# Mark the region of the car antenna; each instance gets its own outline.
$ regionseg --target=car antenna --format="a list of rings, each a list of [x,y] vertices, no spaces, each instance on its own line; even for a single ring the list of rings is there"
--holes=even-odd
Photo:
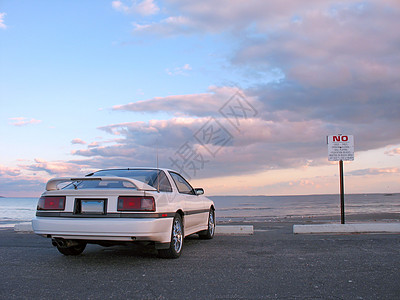
[[[157,175],[157,191],[159,194],[160,190],[159,177],[159,166],[158,151],[158,139],[156,139],[156,159]]]

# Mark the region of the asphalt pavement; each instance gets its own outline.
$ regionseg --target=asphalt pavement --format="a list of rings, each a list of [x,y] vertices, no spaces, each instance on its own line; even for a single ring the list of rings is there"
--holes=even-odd
[[[63,256],[52,246],[50,240],[33,234],[16,233],[10,229],[0,229],[0,299],[392,299],[400,299],[400,234],[293,235],[292,222],[254,222],[255,235],[237,236],[217,236],[212,240],[201,240],[194,236],[185,239],[183,253],[179,259],[171,260],[157,258],[155,251],[150,248],[119,246],[107,248],[90,244],[82,255],[74,257]]]

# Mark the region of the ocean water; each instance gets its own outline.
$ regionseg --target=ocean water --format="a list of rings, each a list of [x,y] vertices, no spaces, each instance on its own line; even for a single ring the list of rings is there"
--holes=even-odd
[[[299,195],[297,196],[216,196],[210,197],[215,203],[217,207],[217,216],[220,219],[257,220],[287,217],[310,217],[333,216],[340,216],[340,195]],[[400,193],[395,194],[351,194],[345,195],[345,215],[356,214],[400,213]]]
[[[340,200],[339,195],[309,195],[305,196],[210,196],[209,198],[213,200],[216,206],[217,220],[251,220],[266,219],[288,217],[304,217],[331,216],[340,215]],[[346,214],[395,213],[400,213],[400,193],[396,194],[353,194],[345,195],[345,210]],[[0,198],[0,227],[8,227],[18,223],[31,221],[35,214],[38,198]]]
[[[28,222],[35,216],[37,201],[38,203],[38,198],[10,198],[4,197],[6,198],[0,198],[0,227],[5,227],[3,226],[11,225],[23,222]]]

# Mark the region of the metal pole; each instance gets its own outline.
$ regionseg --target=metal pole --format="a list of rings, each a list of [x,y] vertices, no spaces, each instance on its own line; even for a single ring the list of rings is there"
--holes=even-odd
[[[340,190],[341,208],[341,224],[345,224],[345,217],[344,200],[344,184],[343,167],[343,160],[341,160],[339,161],[340,177]]]

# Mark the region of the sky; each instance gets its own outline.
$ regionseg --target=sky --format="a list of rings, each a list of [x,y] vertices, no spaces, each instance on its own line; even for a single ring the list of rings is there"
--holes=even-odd
[[[208,195],[264,195],[339,194],[339,162],[328,161],[327,135],[354,135],[355,159],[344,163],[345,193],[400,193],[400,4],[398,0],[355,1],[287,0],[282,1],[240,0],[192,0],[56,1],[0,0],[0,195],[11,197],[39,197],[50,178],[62,176],[80,176],[99,169],[143,166],[171,168],[181,172],[195,187],[203,187]]]

